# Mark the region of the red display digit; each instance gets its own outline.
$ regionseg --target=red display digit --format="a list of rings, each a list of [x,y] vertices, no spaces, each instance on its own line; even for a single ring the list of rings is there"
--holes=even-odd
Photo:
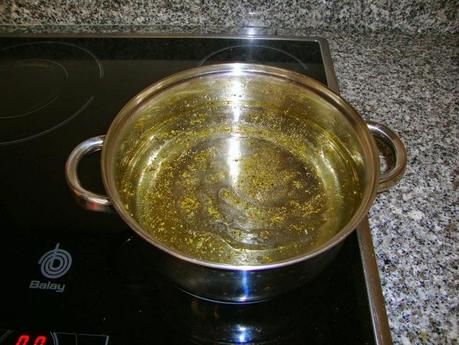
[[[30,337],[27,335],[20,335],[15,345],[27,345],[29,341]]]
[[[36,337],[36,338],[33,344],[34,345],[45,345],[46,343],[47,338],[44,336],[40,336]]]

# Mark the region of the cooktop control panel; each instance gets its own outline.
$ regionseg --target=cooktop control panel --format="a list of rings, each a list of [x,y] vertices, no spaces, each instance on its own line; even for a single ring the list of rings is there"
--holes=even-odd
[[[109,336],[96,334],[81,334],[52,331],[42,332],[32,332],[20,330],[0,330],[0,344],[3,345],[81,345],[109,345]]]

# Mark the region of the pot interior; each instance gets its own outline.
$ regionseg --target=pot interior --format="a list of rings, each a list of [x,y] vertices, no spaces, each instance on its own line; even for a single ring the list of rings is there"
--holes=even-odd
[[[364,196],[369,194],[368,163],[360,136],[352,119],[344,115],[342,110],[316,90],[317,82],[311,87],[286,78],[265,73],[231,72],[199,75],[148,91],[126,106],[120,115],[124,119],[117,124],[116,133],[111,133],[109,178],[113,179],[119,206],[146,238],[156,245],[181,256],[215,264],[254,266],[282,262],[308,254],[327,243],[351,222],[357,211],[362,208]]]

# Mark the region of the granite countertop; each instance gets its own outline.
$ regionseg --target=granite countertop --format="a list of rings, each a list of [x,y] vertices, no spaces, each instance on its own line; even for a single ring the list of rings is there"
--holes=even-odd
[[[458,72],[458,36],[438,35],[423,36],[391,35],[356,35],[343,34],[328,37],[342,95],[362,113],[364,117],[387,124],[402,137],[408,152],[408,164],[404,178],[397,186],[378,196],[370,213],[371,228],[394,344],[452,344],[458,341],[458,252],[459,234],[457,226],[458,218],[459,155]]]
[[[393,340],[397,344],[455,344],[458,338],[458,245],[459,163],[458,64],[458,34],[414,34],[390,33],[380,34],[358,33],[306,32],[300,29],[288,30],[278,30],[256,29],[260,33],[293,36],[322,36],[328,39],[342,95],[365,117],[388,125],[401,136],[406,145],[409,158],[405,176],[399,184],[378,196],[370,212],[370,223]],[[24,27],[0,26],[1,31],[63,32],[88,31],[203,32],[203,29],[140,26],[84,27],[80,26]],[[242,32],[239,28],[214,30],[207,27],[205,32]]]

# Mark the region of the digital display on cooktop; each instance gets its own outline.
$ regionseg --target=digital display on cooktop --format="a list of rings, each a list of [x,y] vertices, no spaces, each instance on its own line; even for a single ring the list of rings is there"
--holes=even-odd
[[[65,180],[64,167],[71,150],[85,139],[106,133],[111,122],[126,102],[147,86],[173,73],[200,65],[229,62],[246,62],[266,64],[293,70],[327,83],[320,44],[312,40],[213,38],[98,38],[0,37],[0,157],[2,164],[0,171],[0,269],[2,276],[0,291],[0,344],[28,345],[105,344],[133,345],[140,344],[373,344],[374,339],[359,250],[355,234],[346,240],[336,259],[314,280],[300,288],[265,302],[246,305],[231,305],[202,300],[183,292],[145,263],[141,249],[143,243],[116,214],[98,213],[85,210],[75,202]],[[104,194],[100,173],[100,155],[95,154],[80,162],[80,179],[87,189]]]

